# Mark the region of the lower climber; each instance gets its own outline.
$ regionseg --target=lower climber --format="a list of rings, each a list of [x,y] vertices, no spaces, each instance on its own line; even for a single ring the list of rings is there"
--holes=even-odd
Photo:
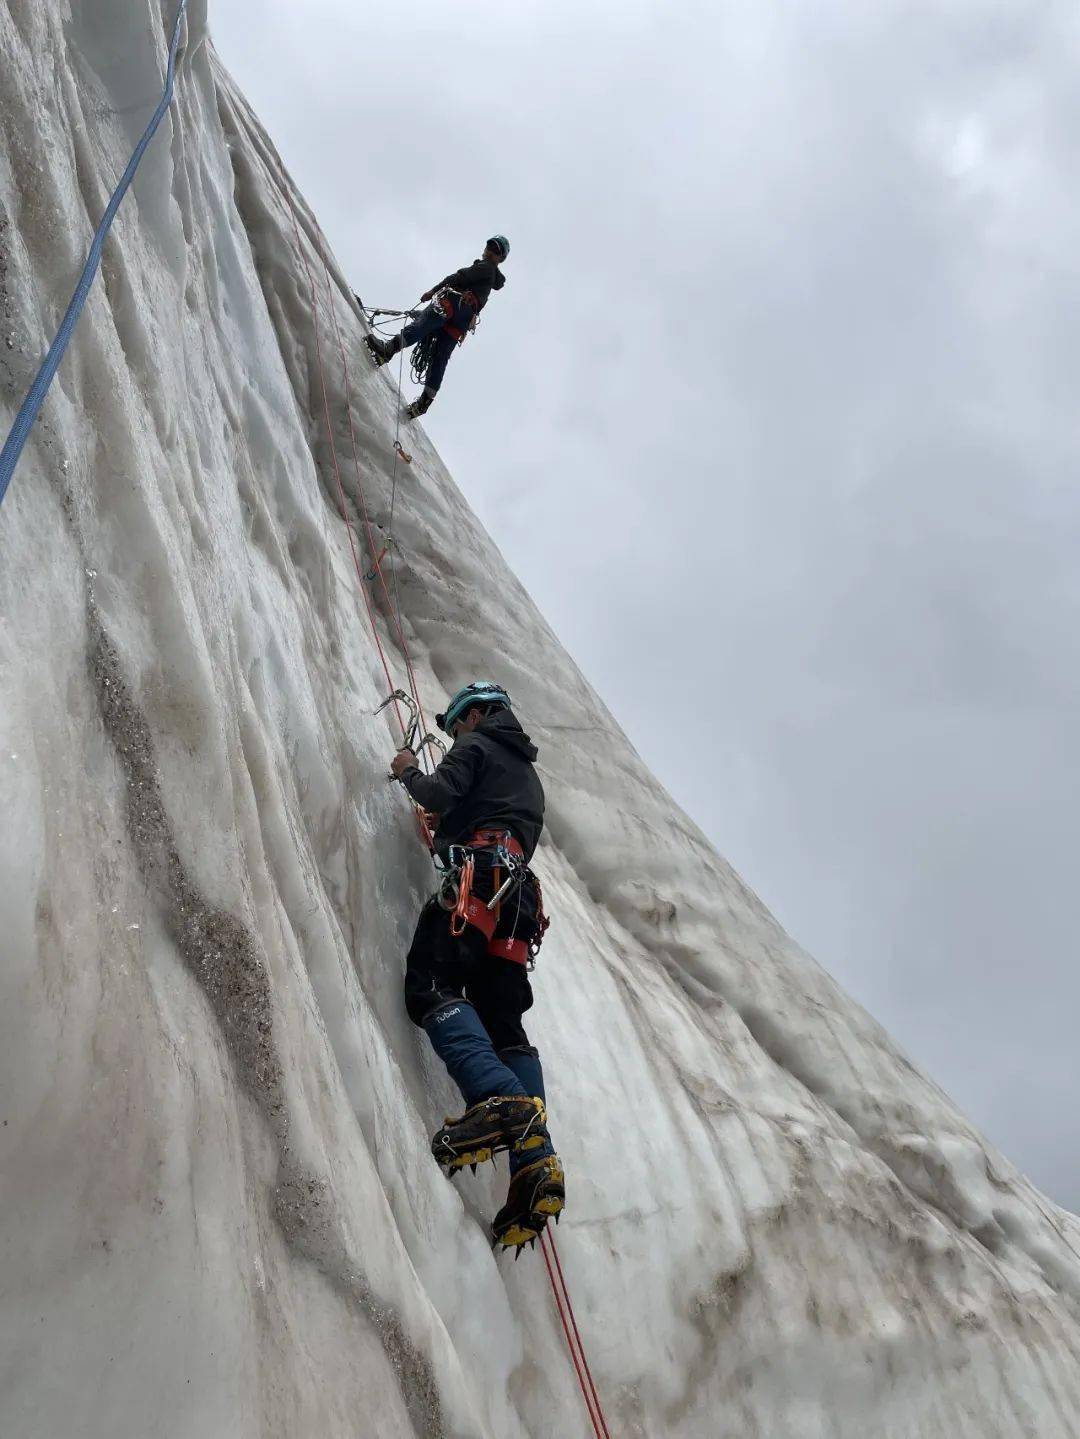
[[[544,825],[544,792],[534,766],[538,753],[511,710],[508,693],[491,682],[472,683],[456,693],[438,722],[454,745],[431,775],[422,774],[413,751],[405,748],[393,758],[393,772],[419,806],[438,819],[433,846],[447,870],[440,892],[423,906],[407,959],[405,998],[410,1019],[424,1030],[462,1095],[466,1108],[460,1119],[448,1120],[432,1139],[432,1153],[449,1175],[509,1150],[510,1182],[506,1202],[491,1224],[492,1244],[519,1250],[541,1234],[549,1216],[558,1219],[565,1202],[564,1173],[547,1131],[543,1068],[521,1022],[533,1002],[528,966],[546,927],[539,885],[528,866]]]
[[[414,374],[425,382],[423,392],[406,409],[407,416],[414,420],[429,409],[440,387],[452,353],[470,331],[493,290],[500,290],[506,281],[499,266],[509,257],[509,241],[503,236],[495,236],[488,240],[482,256],[471,264],[449,275],[421,296],[422,303],[432,302],[396,336],[386,341],[371,333],[364,338],[378,366],[385,364],[404,348],[417,346],[413,359]]]

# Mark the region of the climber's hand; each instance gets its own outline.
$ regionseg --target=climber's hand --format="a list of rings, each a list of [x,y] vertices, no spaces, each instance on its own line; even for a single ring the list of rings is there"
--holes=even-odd
[[[410,749],[404,748],[397,753],[391,763],[391,770],[394,778],[400,779],[407,770],[418,765],[415,753]]]

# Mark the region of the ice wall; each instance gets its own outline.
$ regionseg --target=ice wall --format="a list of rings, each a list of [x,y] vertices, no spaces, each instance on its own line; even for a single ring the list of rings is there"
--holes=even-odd
[[[339,517],[317,365],[317,317],[335,445],[352,505],[360,478],[380,534],[389,524],[395,396],[389,375],[369,369],[349,288],[267,138],[213,57],[202,0],[193,0],[174,104],[119,218],[99,282],[0,516],[0,1432],[8,1439],[68,1436],[576,1437],[590,1432],[538,1255],[498,1266],[485,1239],[505,1173],[446,1183],[427,1154],[427,1138],[455,1098],[401,1009],[402,954],[432,874],[400,792],[384,781],[394,720],[372,714],[387,692]],[[1080,1431],[1080,1223],[1043,1200],[780,928],[652,778],[506,567],[417,426],[394,501],[398,597],[425,701],[479,672],[501,678],[541,748],[551,827],[538,861],[554,922],[538,969],[531,1031],[547,1062],[553,1130],[568,1169],[568,1212],[557,1236],[613,1435],[817,1439],[1067,1439]],[[158,96],[171,9],[153,0],[0,0],[0,427],[5,430],[66,303],[94,224]],[[372,597],[397,682],[405,668],[383,603]],[[344,341],[359,462],[354,468],[337,324]]]

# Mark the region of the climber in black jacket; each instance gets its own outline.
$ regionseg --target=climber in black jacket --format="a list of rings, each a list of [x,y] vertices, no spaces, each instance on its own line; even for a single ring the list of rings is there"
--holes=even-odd
[[[440,387],[453,350],[470,331],[493,290],[500,290],[505,283],[505,277],[499,267],[509,255],[509,242],[505,236],[495,236],[488,240],[482,257],[447,276],[420,297],[422,302],[434,301],[392,339],[384,340],[371,333],[364,338],[378,366],[386,363],[402,349],[432,339],[432,347],[424,375],[424,388],[420,396],[406,408],[409,419],[424,414],[432,403]]]
[[[527,968],[546,926],[538,882],[528,867],[544,826],[544,790],[533,766],[538,752],[512,712],[506,691],[491,682],[478,682],[460,689],[437,720],[455,743],[431,776],[422,773],[412,750],[401,750],[392,761],[393,773],[430,818],[438,817],[433,844],[447,874],[440,891],[422,910],[407,960],[404,995],[409,1016],[425,1030],[462,1094],[467,1110],[459,1120],[449,1121],[433,1136],[432,1152],[450,1175],[509,1149],[510,1185],[506,1203],[492,1223],[493,1242],[517,1250],[539,1236],[550,1215],[557,1218],[564,1205],[564,1174],[546,1127],[543,1073],[537,1050],[530,1044],[521,1021],[533,1001]]]

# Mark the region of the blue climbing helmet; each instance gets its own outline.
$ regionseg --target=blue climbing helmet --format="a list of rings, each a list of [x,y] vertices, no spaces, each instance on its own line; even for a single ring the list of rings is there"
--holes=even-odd
[[[500,252],[502,261],[506,260],[510,252],[510,244],[507,238],[502,235],[495,235],[488,239],[487,246],[496,249]]]
[[[494,682],[481,681],[468,684],[455,693],[449,702],[445,712],[435,716],[438,727],[448,734],[453,725],[474,706],[506,709],[510,707],[511,701],[507,692]]]

